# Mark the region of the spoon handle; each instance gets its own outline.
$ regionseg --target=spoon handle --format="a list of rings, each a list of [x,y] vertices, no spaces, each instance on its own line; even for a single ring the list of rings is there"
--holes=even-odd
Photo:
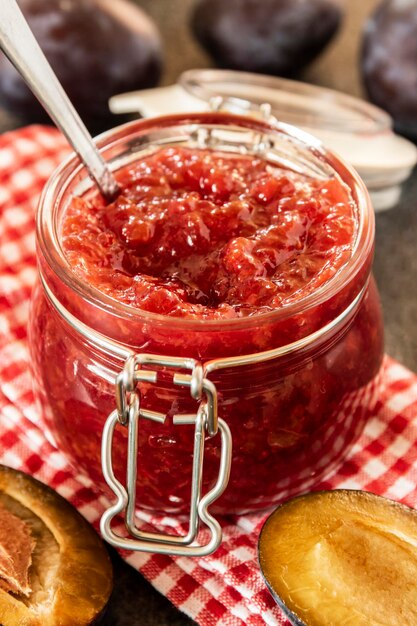
[[[118,185],[112,173],[100,154],[92,138],[68,97],[49,64],[15,0],[1,0],[0,9],[0,47],[21,75],[56,124],[64,134],[80,158],[86,166],[90,175],[96,182],[101,192],[106,198],[111,199],[117,194]]]

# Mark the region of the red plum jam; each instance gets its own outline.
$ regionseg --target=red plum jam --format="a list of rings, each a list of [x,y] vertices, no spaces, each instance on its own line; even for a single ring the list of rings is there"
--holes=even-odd
[[[135,352],[193,358],[204,364],[221,359],[233,360],[209,375],[217,390],[219,416],[229,424],[233,438],[232,470],[227,490],[213,508],[222,513],[242,513],[273,505],[281,499],[307,489],[336,467],[360,434],[373,409],[378,391],[383,348],[381,315],[377,293],[370,273],[373,253],[373,217],[366,192],[353,173],[334,156],[303,145],[286,130],[270,128],[265,122],[223,114],[213,114],[140,122],[111,132],[106,141],[112,156],[130,156],[116,171],[121,190],[115,201],[108,203],[91,187],[78,191],[86,177],[72,161],[55,174],[42,198],[38,226],[39,264],[44,283],[35,290],[31,320],[31,344],[36,385],[50,432],[69,457],[105,491],[100,458],[100,443],[104,422],[115,406],[114,380],[124,365],[120,356],[87,339],[61,315],[57,302],[84,326]],[[185,512],[189,508],[194,426],[173,424],[173,415],[196,412],[196,403],[186,388],[173,385],[171,372],[161,366],[157,382],[140,383],[140,405],[167,416],[163,424],[140,418],[137,494],[138,506],[162,512]],[[202,146],[194,138],[196,130],[218,128],[259,138],[260,131],[273,139],[267,155],[224,137],[224,145]],[[220,455],[218,435],[207,439],[204,457],[203,490],[209,489],[216,480]],[[112,455],[115,473],[124,483],[126,470],[126,428],[117,427]],[[258,354],[246,364],[234,364],[234,358]],[[290,151],[286,159],[272,158],[275,152]],[[174,129],[182,141],[173,141]]]

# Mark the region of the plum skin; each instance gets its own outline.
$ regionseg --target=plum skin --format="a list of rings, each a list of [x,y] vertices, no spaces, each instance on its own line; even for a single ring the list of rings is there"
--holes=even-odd
[[[397,0],[384,0],[377,7],[365,26],[363,36],[361,56],[361,68],[363,82],[370,100],[388,112],[394,119],[396,127],[400,131],[417,138],[417,0],[411,0],[405,3]]]
[[[399,562],[404,554],[399,546],[408,546],[408,560],[416,562],[416,531],[417,511],[409,506],[370,492],[353,489],[334,489],[306,493],[288,500],[277,507],[266,520],[261,530],[258,541],[258,561],[263,579],[272,596],[293,626],[306,626],[313,623],[325,625],[331,623],[321,613],[320,598],[315,594],[307,593],[304,601],[293,597],[288,573],[295,567],[303,565],[302,569],[308,572],[304,557],[311,548],[311,540],[324,538],[329,531],[341,529],[341,537],[356,525],[361,536],[369,527],[382,536],[397,535],[397,557],[395,563]],[[361,569],[368,567],[382,591],[387,580],[376,563],[369,561],[361,542],[353,543],[349,540],[349,549],[356,550],[357,566]],[[406,589],[411,587],[407,577],[407,566],[402,571],[400,567],[393,578],[389,570],[388,584],[395,586],[403,584]],[[328,601],[334,601],[331,624],[341,624],[340,617],[337,612],[341,596],[331,594],[324,588],[317,593],[327,595]],[[401,623],[415,624],[415,607],[408,611],[405,605]],[[304,572],[299,570],[297,580],[297,587],[304,582],[309,590],[308,582],[301,579]],[[345,566],[350,569],[351,565],[349,554]],[[356,608],[352,603],[348,610]],[[310,610],[316,611],[312,617]],[[387,622],[393,624],[392,617]],[[409,606],[416,606],[413,601]],[[363,602],[358,608],[367,604]]]
[[[106,3],[96,0],[67,0],[63,3],[56,0],[20,0],[19,5],[45,54],[79,114],[90,129],[98,132],[114,125],[107,101],[113,94],[135,89],[153,87],[158,83],[162,68],[162,55],[159,35],[151,20],[137,6],[126,0],[112,0]],[[9,61],[1,54],[0,59],[0,101],[6,109],[30,122],[46,122],[51,120]]]
[[[105,545],[84,517],[68,502],[51,488],[29,475],[0,464],[0,493],[14,499],[40,519],[54,537],[59,546],[61,560],[55,573],[59,581],[52,602],[48,607],[49,612],[41,613],[50,625],[67,625],[90,626],[101,623],[105,615],[113,587],[113,568]],[[6,626],[22,624],[21,615],[16,617],[15,608],[11,603]],[[91,592],[89,602],[82,601],[78,607],[73,598],[81,597],[85,588]],[[41,623],[35,610],[32,619],[24,619],[24,624],[37,626]],[[6,601],[6,605],[2,604],[2,623],[9,605]],[[9,595],[3,593],[1,603]]]
[[[297,74],[320,53],[336,33],[340,25],[343,13],[338,3],[332,0],[230,0],[200,0],[195,7],[191,21],[191,27],[197,39],[220,67],[253,72],[284,76],[292,76]]]

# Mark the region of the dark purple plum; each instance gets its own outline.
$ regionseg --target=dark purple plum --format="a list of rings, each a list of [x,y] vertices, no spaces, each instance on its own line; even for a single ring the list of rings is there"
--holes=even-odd
[[[123,0],[19,0],[19,4],[44,52],[82,118],[92,131],[99,131],[114,125],[108,106],[108,98],[116,93],[155,86],[160,78],[162,59],[159,35],[155,26],[148,16],[132,2]],[[0,62],[0,99],[3,106],[30,122],[47,121],[47,115],[7,59],[1,55]]]
[[[197,39],[220,67],[282,76],[296,75],[320,53],[336,33],[342,18],[342,11],[338,2],[329,0],[198,0],[193,13],[191,23],[192,29]]]
[[[385,0],[377,8],[366,24],[364,32],[362,55],[362,74],[365,87],[371,100],[391,114],[399,131],[417,138],[417,0]]]

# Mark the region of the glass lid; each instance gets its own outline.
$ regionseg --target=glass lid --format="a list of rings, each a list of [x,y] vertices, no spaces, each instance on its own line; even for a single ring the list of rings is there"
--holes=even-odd
[[[174,85],[139,91],[113,97],[110,102],[111,110],[116,113],[138,112],[145,117],[212,110],[222,108],[240,115],[271,115],[278,120],[293,125],[315,137],[328,149],[338,154],[356,169],[370,190],[379,192],[383,189],[398,195],[399,186],[410,174],[417,161],[417,150],[414,144],[393,132],[391,117],[378,107],[360,99],[331,89],[292,80],[237,71],[212,69],[193,69],[183,73]],[[380,198],[375,199],[375,208],[379,210]]]
[[[271,107],[271,113],[278,119],[294,125],[312,129],[325,129],[344,133],[375,134],[392,128],[391,117],[376,106],[339,92],[317,86],[286,79],[249,73],[225,70],[197,69],[184,72],[180,77],[178,82],[186,92],[206,102],[219,97],[226,103],[229,110],[240,113],[258,109],[263,104],[268,103]]]

